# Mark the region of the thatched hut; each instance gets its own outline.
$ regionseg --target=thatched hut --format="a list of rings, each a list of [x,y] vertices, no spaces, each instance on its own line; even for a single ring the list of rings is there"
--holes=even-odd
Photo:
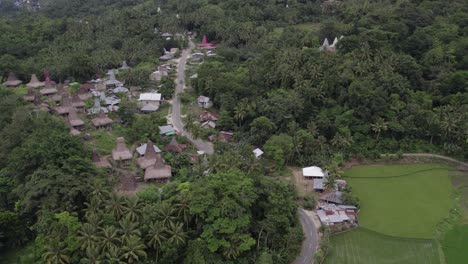
[[[19,86],[22,82],[22,81],[17,79],[15,74],[12,72],[10,72],[8,77],[7,81],[3,83],[4,86],[9,87],[15,87]]]
[[[125,143],[125,139],[122,137],[118,137],[117,140],[116,148],[112,150],[112,159],[115,161],[127,161],[132,159],[132,155],[130,151],[126,146]]]
[[[92,157],[93,162],[96,167],[99,168],[110,168],[111,166],[111,165],[107,158],[103,158],[99,157],[99,156],[95,150],[93,150]]]
[[[83,125],[84,127],[84,121],[79,118],[76,110],[74,107],[70,107],[69,109],[68,118],[70,124],[73,128],[77,129],[82,127]]]
[[[36,74],[32,74],[30,82],[27,85],[27,87],[34,88],[36,88],[42,87],[46,84],[44,82],[40,82],[37,77]]]
[[[91,120],[92,124],[97,128],[105,127],[109,126],[113,124],[113,120],[108,117],[105,113],[101,112],[100,112],[98,116],[95,118]]]
[[[147,182],[149,181],[153,182],[164,183],[168,182],[172,175],[172,170],[171,166],[165,164],[160,154],[156,154],[156,160],[155,164],[146,168],[144,176],[144,180]]]
[[[145,169],[155,164],[160,156],[155,150],[154,145],[149,139],[146,145],[146,149],[144,154],[145,155],[137,159],[137,164],[140,168]]]

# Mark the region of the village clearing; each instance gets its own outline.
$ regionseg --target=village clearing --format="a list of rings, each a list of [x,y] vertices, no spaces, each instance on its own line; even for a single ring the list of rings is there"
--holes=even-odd
[[[447,217],[450,210],[455,204],[451,196],[452,188],[448,174],[451,166],[436,164],[411,164],[409,165],[381,165],[357,166],[346,171],[344,175],[349,185],[360,200],[361,204],[361,210],[359,216],[360,225],[371,230],[387,235],[399,237],[433,239],[435,235],[437,224]]]

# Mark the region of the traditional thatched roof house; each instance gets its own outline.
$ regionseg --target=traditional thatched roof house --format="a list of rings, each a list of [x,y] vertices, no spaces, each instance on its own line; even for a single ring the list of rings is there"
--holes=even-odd
[[[130,151],[126,146],[125,143],[125,139],[122,137],[118,137],[117,140],[116,148],[112,150],[112,159],[115,161],[127,161],[131,159],[132,159],[132,155]]]
[[[41,95],[46,96],[51,96],[55,95],[58,91],[51,83],[52,82],[46,82],[46,84],[44,88],[40,90]]]
[[[95,86],[92,84],[88,83],[80,85],[80,88],[78,92],[78,96],[82,101],[86,101],[88,99],[93,97],[93,94],[90,92],[95,89]]]
[[[154,165],[147,167],[145,171],[144,178],[146,182],[150,181],[155,182],[164,183],[168,182],[172,175],[172,170],[171,166],[165,164],[160,154],[156,154],[156,160],[154,164]]]
[[[72,105],[71,100],[68,94],[69,93],[63,92],[62,94],[61,105],[55,108],[55,110],[58,114],[63,115],[67,115],[69,112]]]
[[[103,113],[107,113],[109,112],[107,108],[106,107],[102,107],[100,102],[100,98],[95,98],[94,106],[91,108],[87,110],[88,115],[94,115],[98,114],[102,112]]]
[[[110,168],[111,166],[111,165],[107,158],[100,158],[95,150],[93,150],[92,157],[93,162],[96,167],[99,168]]]
[[[24,96],[23,97],[24,100],[28,102],[34,102],[35,98],[35,93],[32,88],[28,88],[28,91],[26,95]]]
[[[81,109],[83,109],[85,105],[85,102],[82,101],[78,95],[78,94],[74,93],[76,94],[73,94],[72,99],[72,106],[80,110]]]
[[[101,112],[100,113],[96,118],[95,118],[91,120],[92,124],[97,128],[110,126],[113,124],[113,120],[108,117],[105,113]]]
[[[118,87],[123,85],[123,83],[117,80],[116,79],[115,74],[112,70],[110,73],[109,71],[109,80],[105,81],[106,88],[111,89]]]
[[[46,84],[44,82],[40,82],[37,77],[36,74],[32,74],[30,82],[27,85],[27,87],[34,88],[36,88],[42,87]]]
[[[141,156],[144,156],[145,155],[148,144],[146,143],[144,144],[143,144],[136,148],[136,152]],[[161,153],[161,151],[157,146],[153,144],[153,148],[156,153]]]
[[[147,146],[145,150],[144,156],[141,157],[137,159],[137,164],[140,168],[145,169],[153,165],[157,162],[157,160],[160,156],[161,155],[156,153],[153,143],[150,141],[148,141],[146,145],[148,145]]]
[[[126,61],[123,61],[122,66],[118,69],[121,70],[126,70],[132,68],[128,66]]]
[[[177,138],[173,137],[169,144],[168,144],[164,147],[164,151],[168,152],[171,151],[177,153],[181,153],[186,147],[186,145],[185,144],[181,144],[177,143],[176,139]]]
[[[8,77],[7,81],[3,83],[4,86],[9,87],[15,87],[19,86],[22,82],[21,80],[18,80],[13,72],[10,72]]]
[[[69,109],[68,118],[69,122],[72,127],[76,129],[80,128],[84,125],[84,121],[79,118],[76,110],[74,107],[70,107]]]

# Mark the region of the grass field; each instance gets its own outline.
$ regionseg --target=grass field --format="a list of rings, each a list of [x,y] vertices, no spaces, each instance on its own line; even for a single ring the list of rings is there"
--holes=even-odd
[[[331,248],[326,263],[329,264],[440,264],[440,258],[437,243],[433,240],[403,239],[390,237],[382,235],[362,229],[358,229],[337,235],[331,236]]]
[[[452,187],[448,175],[449,166],[433,164],[417,164],[415,165],[393,165],[387,166],[381,165],[357,166],[345,172],[345,176],[354,193],[358,196],[361,202],[361,210],[359,214],[360,225],[383,234],[400,237],[434,239],[436,227],[439,222],[447,216],[454,203],[451,197]],[[405,175],[401,177],[386,178],[384,177]]]
[[[447,264],[466,264],[468,261],[468,225],[464,225],[462,226],[458,226],[451,230],[447,233],[442,241],[442,246]]]

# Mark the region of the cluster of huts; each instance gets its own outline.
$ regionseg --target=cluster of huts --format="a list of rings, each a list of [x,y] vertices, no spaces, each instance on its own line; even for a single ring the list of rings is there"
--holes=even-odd
[[[349,224],[353,224],[357,222],[357,208],[354,206],[344,204],[342,191],[347,185],[346,181],[341,179],[336,179],[334,185],[327,188],[325,187],[329,177],[328,171],[316,166],[302,168],[302,173],[305,180],[309,182],[312,181],[314,190],[319,194],[319,204],[317,213],[322,223],[328,225]]]
[[[172,175],[172,168],[164,160],[161,155],[162,151],[153,142],[149,141],[148,142],[139,146],[135,149],[136,159],[136,163],[138,167],[144,170],[143,180],[146,182],[152,182],[165,183],[169,181]],[[134,158],[134,155],[126,145],[123,137],[116,138],[116,145],[110,157],[99,157],[95,151],[93,153],[93,161],[97,168],[108,168],[112,167],[111,163],[124,167],[128,166]],[[186,144],[179,144],[174,136],[169,143],[164,148],[164,152],[182,153],[186,147]]]

